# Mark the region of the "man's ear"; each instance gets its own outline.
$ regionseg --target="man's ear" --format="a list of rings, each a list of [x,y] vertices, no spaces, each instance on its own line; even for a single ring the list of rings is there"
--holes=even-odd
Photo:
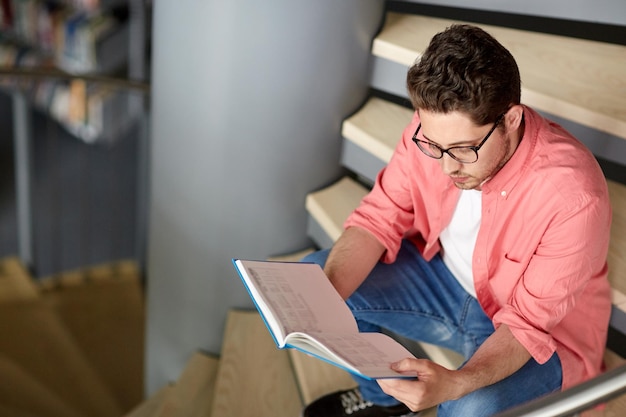
[[[513,105],[505,115],[505,125],[507,131],[511,131],[515,130],[519,128],[522,122],[523,118],[524,107],[521,105]]]

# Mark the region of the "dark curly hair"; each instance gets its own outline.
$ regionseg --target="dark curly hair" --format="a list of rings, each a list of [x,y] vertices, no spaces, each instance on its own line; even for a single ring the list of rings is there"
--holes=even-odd
[[[424,53],[409,70],[407,76],[407,86],[409,95],[414,108],[440,113],[458,111],[468,114],[475,124],[484,125],[493,122],[513,105],[520,103],[521,85],[519,70],[515,60],[509,51],[485,31],[475,26],[457,24],[450,27],[434,36]]]

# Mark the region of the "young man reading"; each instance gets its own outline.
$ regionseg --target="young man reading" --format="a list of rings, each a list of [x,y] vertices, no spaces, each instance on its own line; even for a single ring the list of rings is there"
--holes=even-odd
[[[419,61],[408,70],[407,87],[416,114],[404,132],[389,164],[379,173],[374,188],[345,222],[345,231],[330,251],[317,252],[304,260],[322,264],[330,280],[351,308],[361,331],[388,330],[408,338],[446,347],[462,354],[467,360],[459,370],[450,370],[425,359],[407,359],[390,365],[396,370],[414,374],[417,379],[358,380],[359,388],[327,395],[304,408],[304,417],[376,417],[410,415],[415,411],[438,405],[438,417],[488,416],[556,390],[565,389],[600,373],[611,305],[606,263],[611,215],[606,181],[593,155],[561,127],[520,103],[520,75],[513,55],[487,33],[471,25],[455,25],[436,35]]]

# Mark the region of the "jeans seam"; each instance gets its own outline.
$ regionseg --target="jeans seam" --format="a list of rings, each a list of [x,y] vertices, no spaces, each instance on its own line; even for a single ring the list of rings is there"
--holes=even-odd
[[[387,308],[382,308],[378,309],[369,307],[370,308],[363,308],[351,309],[352,312],[366,313],[375,313],[388,312],[394,314],[396,313],[399,314],[416,315],[430,319],[437,320],[443,324],[447,326],[451,325],[455,327],[453,322],[449,320],[445,317],[431,312],[413,310],[399,309],[390,310]]]
[[[467,317],[469,313],[469,310],[474,300],[471,296],[468,296],[463,304],[463,308],[462,312],[460,316],[459,324],[457,328],[460,334],[462,334],[464,339],[467,340],[468,338],[472,340],[474,352],[479,345],[477,338],[475,334],[471,332],[469,332],[466,326]]]

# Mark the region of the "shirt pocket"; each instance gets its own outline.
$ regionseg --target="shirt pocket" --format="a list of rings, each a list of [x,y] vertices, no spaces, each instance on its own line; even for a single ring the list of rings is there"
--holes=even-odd
[[[509,253],[505,253],[498,261],[495,268],[492,273],[490,280],[492,290],[494,294],[499,301],[501,305],[509,304],[511,299],[527,268],[527,263],[512,257]]]

